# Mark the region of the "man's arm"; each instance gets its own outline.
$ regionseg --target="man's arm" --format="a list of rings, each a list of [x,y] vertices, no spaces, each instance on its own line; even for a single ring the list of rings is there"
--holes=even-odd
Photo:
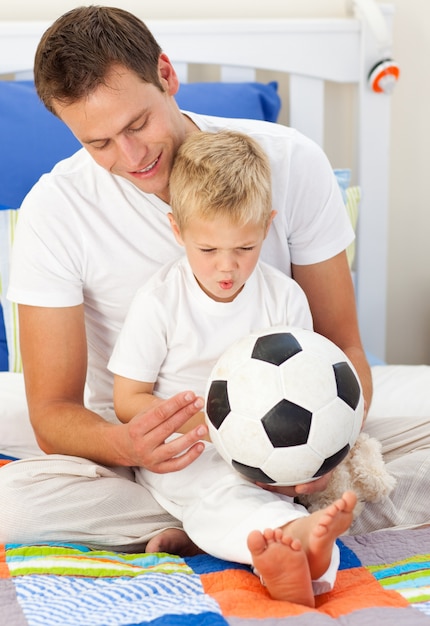
[[[202,400],[190,392],[181,393],[155,407],[143,415],[137,415],[126,424],[115,425],[107,422],[95,413],[85,408],[83,399],[87,365],[87,348],[84,319],[83,305],[60,308],[47,308],[19,305],[21,349],[30,417],[39,445],[45,452],[66,454],[84,457],[106,465],[141,465],[160,472],[178,470],[192,462],[203,450],[203,443],[196,443],[207,433],[202,425],[166,445],[164,441],[202,408]]]
[[[301,286],[305,292],[309,302],[314,322],[314,330],[330,339],[342,349],[350,359],[356,369],[361,381],[365,401],[366,413],[370,405],[372,394],[372,381],[370,368],[362,346],[358,325],[354,289],[345,251],[328,260],[310,265],[292,265],[293,277]]]

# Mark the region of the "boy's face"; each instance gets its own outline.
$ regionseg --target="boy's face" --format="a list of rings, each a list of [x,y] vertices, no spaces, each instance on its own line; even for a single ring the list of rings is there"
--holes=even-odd
[[[242,225],[238,225],[223,217],[207,220],[195,216],[181,233],[178,228],[173,216],[169,214],[173,231],[178,242],[185,247],[187,257],[194,275],[202,290],[215,301],[224,302],[230,302],[238,295],[256,266],[264,239],[267,233],[268,227],[264,228],[261,224],[249,223]]]
[[[159,73],[164,92],[160,91],[155,85],[143,82],[135,73],[122,66],[113,66],[107,77],[106,84],[100,86],[87,97],[65,107],[58,101],[54,103],[55,112],[67,125],[99,165],[110,172],[128,179],[144,192],[155,194],[167,202],[169,202],[168,183],[174,157],[179,147],[188,133],[198,130],[191,121],[181,114],[173,96],[177,92],[179,84],[174,70],[166,56],[162,54],[159,61]]]

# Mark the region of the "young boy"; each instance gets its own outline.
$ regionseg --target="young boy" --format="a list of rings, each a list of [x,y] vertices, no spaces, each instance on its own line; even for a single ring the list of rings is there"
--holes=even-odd
[[[306,297],[297,283],[277,270],[259,261],[259,253],[273,218],[270,168],[266,155],[255,141],[240,132],[223,131],[218,133],[199,132],[190,135],[179,149],[170,178],[171,212],[169,218],[175,238],[186,249],[186,256],[161,269],[136,294],[108,365],[115,375],[114,392],[115,409],[120,420],[126,422],[139,412],[145,411],[181,390],[190,389],[203,396],[210,371],[220,354],[237,339],[252,331],[275,325],[288,325],[312,328],[312,320]],[[339,559],[335,539],[351,525],[356,498],[350,491],[329,507],[310,515],[289,497],[262,489],[246,480],[223,461],[211,444],[207,442],[205,451],[195,462],[180,472],[159,474],[140,468],[137,475],[163,507],[183,522],[184,530],[201,549],[220,558],[253,564],[273,598],[314,606],[314,594],[325,592],[334,585]],[[184,426],[184,432],[204,418],[200,414]]]

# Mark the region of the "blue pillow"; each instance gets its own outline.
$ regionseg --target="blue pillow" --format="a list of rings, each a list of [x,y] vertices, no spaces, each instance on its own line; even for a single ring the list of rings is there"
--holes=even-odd
[[[279,85],[274,81],[267,84],[255,82],[231,83],[210,82],[204,83],[186,83],[181,85],[177,94],[176,99],[181,109],[203,114],[225,117],[238,118],[246,118],[276,122],[281,108],[281,101],[277,90]]]
[[[7,344],[5,327],[4,323],[3,310],[0,303],[0,371],[8,371],[9,367],[8,366],[8,349]]]
[[[0,208],[18,208],[27,193],[43,173],[50,171],[56,162],[71,155],[81,146],[66,125],[48,111],[41,102],[31,81],[0,81],[0,136],[2,140],[2,149],[0,153]]]
[[[42,174],[48,171],[60,160],[69,156],[81,147],[79,143],[65,124],[48,111],[40,101],[31,81],[0,81],[0,134],[3,146],[8,147],[0,152],[0,208],[16,208],[20,206],[24,197]],[[281,104],[276,82],[265,84],[254,82],[247,83],[193,83],[181,85],[177,97],[178,104],[183,109],[196,112],[227,117],[260,119],[275,122],[278,116]]]

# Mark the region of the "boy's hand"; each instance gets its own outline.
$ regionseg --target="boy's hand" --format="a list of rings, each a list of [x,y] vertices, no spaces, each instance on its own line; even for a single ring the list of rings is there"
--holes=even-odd
[[[295,486],[285,486],[283,487],[274,485],[270,485],[262,483],[256,483],[261,487],[269,491],[270,491],[293,497],[306,494],[307,495],[317,492],[323,491],[327,488],[332,472],[330,472],[313,481]]]
[[[204,443],[200,440],[206,437],[208,433],[207,428],[204,424],[200,424],[190,431],[167,442],[165,441],[179,430],[192,416],[202,410],[204,403],[202,398],[196,397],[194,393],[187,391],[178,394],[160,403],[155,407],[135,416],[124,427],[126,434],[126,445],[129,452],[129,458],[133,460],[133,465],[140,466],[157,473],[166,473],[180,470],[192,463],[204,450]]]

